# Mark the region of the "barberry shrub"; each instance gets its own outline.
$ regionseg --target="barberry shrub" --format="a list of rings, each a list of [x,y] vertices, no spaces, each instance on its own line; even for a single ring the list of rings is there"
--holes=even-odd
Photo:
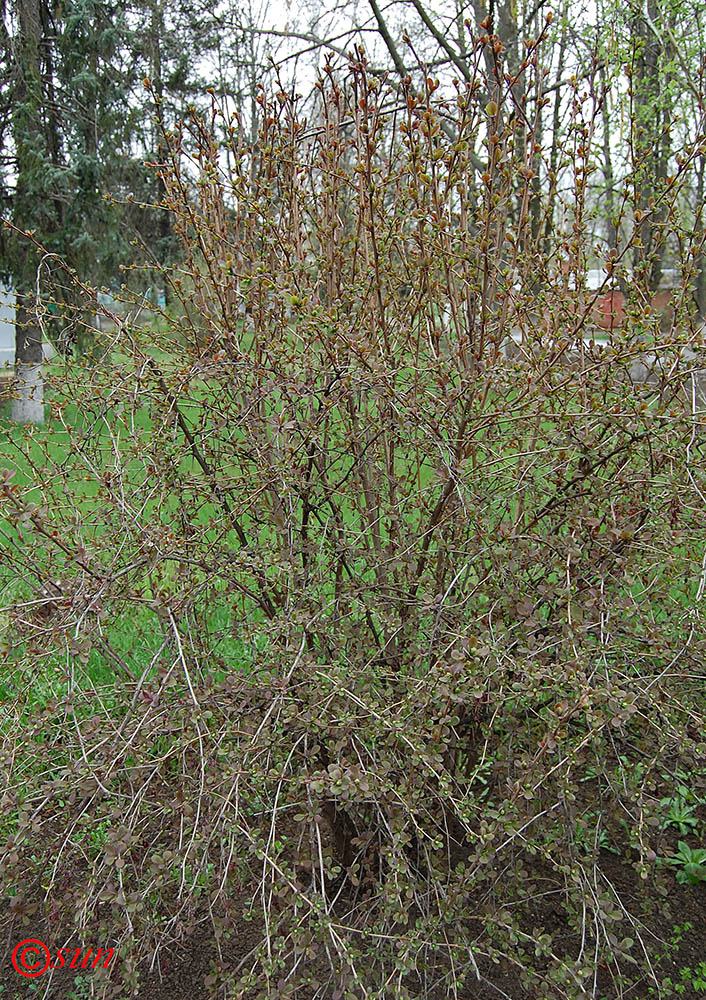
[[[170,307],[146,322],[139,306],[106,315],[106,354],[90,367],[59,360],[53,368],[51,429],[13,437],[18,473],[3,480],[4,660],[2,881],[15,921],[44,919],[70,936],[115,947],[116,964],[93,980],[107,995],[123,996],[196,931],[214,942],[208,987],[226,997],[480,997],[487,984],[523,983],[531,997],[619,996],[620,985],[650,975],[650,938],[643,934],[639,886],[654,900],[674,882],[655,862],[658,804],[672,773],[704,771],[703,629],[704,529],[698,336],[690,310],[689,276],[700,251],[683,209],[691,152],[656,195],[660,221],[652,251],[669,251],[684,276],[668,323],[645,307],[645,263],[626,181],[621,250],[606,261],[628,291],[625,323],[595,339],[596,292],[586,288],[593,219],[589,197],[599,105],[579,93],[550,173],[538,123],[501,72],[492,101],[470,80],[449,97],[434,82],[392,88],[370,73],[360,52],[343,72],[325,69],[307,119],[284,91],[260,96],[262,128],[254,149],[218,107],[165,133],[158,170],[182,253],[177,267],[161,270]],[[608,846],[635,875],[635,894],[623,899],[606,868]],[[525,93],[541,82],[540,40],[527,50]]]

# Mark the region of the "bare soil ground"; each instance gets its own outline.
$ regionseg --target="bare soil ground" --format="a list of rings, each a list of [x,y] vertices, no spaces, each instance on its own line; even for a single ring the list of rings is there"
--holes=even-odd
[[[640,973],[640,984],[623,992],[605,967],[596,968],[596,1000],[642,1000],[659,996],[649,972],[651,966],[661,984],[668,977],[681,984],[681,969],[695,967],[706,958],[706,885],[680,886],[675,881],[667,899],[656,898],[648,885],[641,884],[629,862],[610,853],[601,852],[601,870],[614,886],[625,908],[638,923],[630,928],[627,917],[621,932],[636,937],[640,945],[635,952],[637,964],[630,971]],[[178,951],[171,954],[162,953],[154,970],[143,969],[142,984],[136,996],[141,1000],[208,1000],[210,994],[204,982],[218,953],[213,937],[200,930]],[[45,996],[47,1000],[86,1000],[90,995],[90,972],[81,973],[83,982],[76,983],[77,973],[63,968],[50,983],[46,975],[34,980],[24,979],[11,967],[11,953],[16,944],[27,938],[36,938],[45,942],[50,949],[58,937],[56,929],[41,919],[24,926],[17,922],[8,925],[0,953],[0,997],[11,1000]],[[458,1000],[497,1000],[504,997],[513,1000],[534,1000],[538,993],[522,984],[517,967],[480,963],[482,979],[458,992]],[[556,953],[576,954],[577,942],[559,907],[549,901],[533,906],[532,920],[552,936]],[[242,921],[222,952],[225,964],[234,967],[259,943],[258,932],[251,922]],[[410,993],[431,1000],[441,1000],[450,995],[446,987],[424,991],[421,984],[410,981]],[[677,945],[667,945],[674,935],[675,926],[691,925]],[[681,997],[699,999],[694,987],[686,981]],[[99,944],[104,942],[86,942],[86,947]],[[117,993],[121,1000],[130,994]],[[311,1000],[298,993],[302,1000]]]

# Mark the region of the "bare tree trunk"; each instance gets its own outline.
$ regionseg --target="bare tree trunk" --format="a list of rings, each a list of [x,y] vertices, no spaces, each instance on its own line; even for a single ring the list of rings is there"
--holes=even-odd
[[[15,69],[15,98],[22,109],[22,114],[18,116],[15,139],[16,144],[17,178],[14,215],[16,224],[23,230],[31,227],[34,208],[30,187],[30,177],[45,146],[41,115],[42,91],[40,57],[41,19],[40,0],[20,0],[17,7],[19,29],[18,52]],[[34,268],[34,253],[31,244],[19,245],[15,269],[16,299],[15,340],[15,395],[11,410],[11,419],[16,422],[44,423],[42,369],[42,331],[34,319],[30,310]]]
[[[603,108],[603,162],[602,167],[606,187],[605,192],[605,222],[608,245],[611,249],[618,249],[619,235],[615,220],[615,176],[611,148],[610,114],[609,110],[610,90],[604,64],[600,69],[600,73]]]
[[[18,424],[30,422],[40,424],[44,422],[43,380],[41,367],[43,358],[42,331],[31,310],[31,295],[24,291],[16,290],[16,317],[15,324],[16,334],[15,377],[14,394],[11,410],[11,419]]]
[[[162,47],[165,30],[165,18],[162,0],[151,0],[150,11],[149,43],[150,59],[150,76],[153,92],[157,102],[156,115],[159,120],[154,123],[152,133],[152,144],[156,160],[161,161],[165,154],[162,138],[162,134],[166,129],[164,100],[163,59]],[[158,238],[157,255],[161,265],[169,261],[169,245],[171,233],[171,217],[166,208],[165,202],[167,193],[165,183],[160,171],[157,175],[157,202],[160,206],[164,205],[158,216]],[[164,299],[165,307],[169,305],[170,293],[169,284],[166,279],[162,284],[161,289]]]
[[[645,217],[641,225],[641,249],[638,258],[647,265],[646,280],[648,291],[655,292],[661,280],[665,249],[659,237],[659,229],[664,217],[665,205],[651,208],[651,202],[667,175],[670,150],[670,141],[668,125],[670,109],[662,67],[665,45],[658,26],[661,20],[661,13],[657,0],[648,0],[643,10],[637,8],[633,20],[635,36],[638,51],[632,85],[635,104],[636,133],[634,147],[636,175],[638,179],[637,202]]]
[[[564,68],[566,54],[568,30],[569,6],[567,1],[562,10],[561,32],[559,43],[554,102],[552,113],[551,142],[549,163],[548,192],[543,241],[544,252],[548,253],[554,225],[554,207],[557,193],[556,180],[559,158],[560,140],[562,89],[561,84]]]
[[[706,261],[704,253],[701,249],[696,258],[696,273],[694,279],[694,299],[698,318],[702,323],[706,318]],[[700,156],[697,178],[695,222],[695,233],[699,240],[703,240],[704,225],[703,220],[704,190],[704,179],[706,164],[706,157]]]

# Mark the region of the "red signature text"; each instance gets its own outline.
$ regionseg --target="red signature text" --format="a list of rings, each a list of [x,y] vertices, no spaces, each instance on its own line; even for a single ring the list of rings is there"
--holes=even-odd
[[[60,948],[54,956],[43,942],[35,939],[27,939],[17,944],[12,953],[12,964],[16,971],[24,977],[32,978],[40,976],[50,969],[60,969],[66,965],[67,968],[85,970],[94,969],[100,964],[106,969],[113,955],[114,948],[99,948],[94,952],[91,947],[86,951],[80,948],[73,949],[67,948]]]

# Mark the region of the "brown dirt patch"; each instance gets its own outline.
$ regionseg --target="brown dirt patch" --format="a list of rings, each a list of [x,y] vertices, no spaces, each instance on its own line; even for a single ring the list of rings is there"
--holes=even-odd
[[[637,966],[631,966],[633,977],[637,967],[641,976],[639,985],[623,993],[606,968],[597,968],[596,1000],[646,1000],[651,994],[650,964],[661,982],[668,976],[679,983],[681,968],[693,968],[706,958],[706,886],[679,886],[670,874],[668,878],[669,894],[664,898],[639,881],[629,861],[601,851],[600,863],[602,875],[610,880],[629,915],[622,920],[619,934],[632,936],[637,941],[633,953]],[[141,1000],[210,1000],[205,981],[219,955],[212,935],[204,923],[179,949],[162,953],[154,970],[142,969],[142,983],[136,996]],[[83,1000],[88,997],[89,974],[63,969],[50,982],[45,975],[31,982],[23,979],[11,967],[10,956],[16,943],[30,937],[45,941],[50,949],[60,936],[41,919],[25,927],[17,921],[8,931],[0,957],[0,982],[3,1000],[23,1000],[44,995],[49,1000]],[[516,967],[479,962],[482,980],[471,983],[458,993],[458,1000],[497,1000],[506,996],[514,1000],[534,1000],[538,993],[524,987]],[[550,896],[531,905],[531,923],[552,935],[556,951],[575,955],[580,942],[568,927],[558,900]],[[249,921],[236,922],[233,938],[224,943],[222,955],[225,967],[234,968],[260,941],[258,929]],[[432,1000],[441,1000],[450,995],[447,989],[410,982],[412,994]],[[682,933],[680,943],[668,947],[676,925],[683,928],[686,923],[692,926]],[[84,982],[78,993],[75,975],[82,975]],[[681,997],[692,997],[689,984]]]

